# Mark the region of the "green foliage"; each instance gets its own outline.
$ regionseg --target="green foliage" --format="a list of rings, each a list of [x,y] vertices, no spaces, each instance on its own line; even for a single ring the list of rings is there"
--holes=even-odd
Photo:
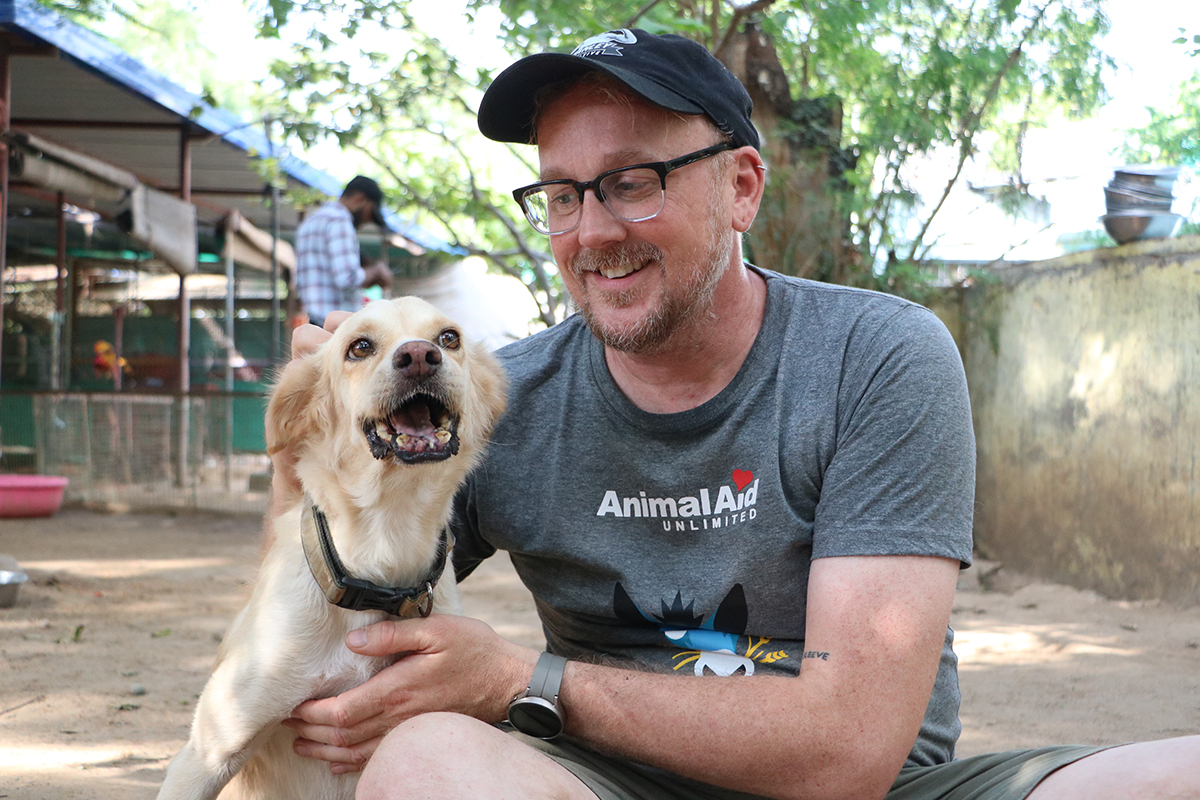
[[[1150,118],[1144,126],[1126,130],[1126,140],[1119,152],[1122,159],[1129,163],[1149,163],[1200,168],[1200,71],[1180,85],[1174,102],[1169,109],[1147,108]]]
[[[35,0],[41,5],[77,22],[94,22],[102,20],[110,14],[120,10],[120,13],[125,13],[111,0]]]
[[[1186,34],[1187,32],[1185,28],[1178,28],[1181,36],[1174,40],[1174,44],[1189,45],[1193,48],[1188,51],[1188,54],[1193,57],[1200,56],[1200,34],[1194,34],[1189,38]]]

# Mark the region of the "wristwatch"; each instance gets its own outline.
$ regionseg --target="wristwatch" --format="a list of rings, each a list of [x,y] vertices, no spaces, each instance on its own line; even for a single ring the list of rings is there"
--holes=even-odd
[[[567,662],[566,658],[542,652],[536,665],[527,689],[511,701],[508,707],[508,721],[517,731],[533,737],[545,740],[553,739],[562,733],[565,725],[565,717],[558,700],[559,691]]]

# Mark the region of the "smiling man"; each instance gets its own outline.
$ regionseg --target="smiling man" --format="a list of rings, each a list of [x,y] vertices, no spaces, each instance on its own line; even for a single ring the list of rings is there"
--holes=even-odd
[[[537,603],[548,645],[542,654],[511,644],[477,621],[442,616],[381,623],[348,636],[347,645],[361,654],[403,654],[396,663],[350,693],[301,705],[291,721],[298,752],[331,762],[334,771],[364,770],[359,798],[439,797],[742,800],[755,797],[913,800],[1198,797],[1200,736],[1120,748],[1066,747],[954,760],[959,701],[950,614],[958,569],[971,558],[974,446],[962,363],[946,330],[928,311],[898,298],[788,278],[743,262],[740,242],[760,204],[766,176],[746,90],[703,47],[683,38],[622,29],[593,37],[571,53],[524,58],[497,77],[480,105],[479,128],[492,139],[537,145],[540,180],[513,193],[533,228],[546,235],[580,315],[499,352],[511,381],[509,411],[495,430],[488,458],[461,496],[454,563],[461,578],[498,549],[506,550]],[[328,335],[309,328],[295,337],[300,350]]]

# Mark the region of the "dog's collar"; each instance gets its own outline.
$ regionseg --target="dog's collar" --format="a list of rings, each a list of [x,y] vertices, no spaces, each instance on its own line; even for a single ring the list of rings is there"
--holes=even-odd
[[[428,616],[432,608],[432,593],[442,575],[455,539],[448,529],[443,529],[435,564],[419,585],[411,588],[382,587],[370,581],[349,576],[340,560],[330,534],[328,521],[324,513],[313,503],[306,501],[307,510],[302,515],[301,533],[304,552],[313,577],[328,600],[339,607],[352,610],[378,610],[399,617]]]

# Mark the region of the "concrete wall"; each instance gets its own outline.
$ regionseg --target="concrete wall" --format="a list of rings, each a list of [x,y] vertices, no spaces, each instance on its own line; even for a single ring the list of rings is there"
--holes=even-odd
[[[1200,500],[1197,465],[1200,454],[1200,236],[1108,248],[1008,269],[964,292],[958,334],[968,372],[978,445],[976,545],[981,554],[1021,571],[1121,598],[1200,601]]]

